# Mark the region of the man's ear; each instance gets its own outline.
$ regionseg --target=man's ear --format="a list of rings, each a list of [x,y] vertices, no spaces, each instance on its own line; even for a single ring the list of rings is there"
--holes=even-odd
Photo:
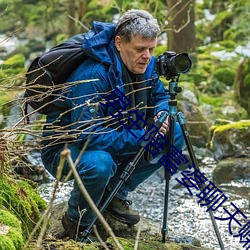
[[[117,50],[120,51],[121,44],[122,42],[120,36],[116,36],[115,39],[115,45]]]

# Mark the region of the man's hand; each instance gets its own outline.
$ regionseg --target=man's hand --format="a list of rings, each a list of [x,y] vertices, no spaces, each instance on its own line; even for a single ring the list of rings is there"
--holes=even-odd
[[[166,135],[166,134],[169,130],[169,122],[168,115],[167,117],[160,128],[158,132],[159,133],[162,135]],[[162,112],[166,112],[164,111],[160,111],[154,118],[154,119],[156,122],[159,118]]]

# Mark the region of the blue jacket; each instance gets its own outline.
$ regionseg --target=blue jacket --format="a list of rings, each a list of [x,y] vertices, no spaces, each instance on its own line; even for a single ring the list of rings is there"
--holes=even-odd
[[[53,110],[47,117],[47,123],[59,127],[63,128],[63,138],[69,137],[73,143],[77,143],[79,147],[83,147],[88,138],[88,150],[103,150],[116,155],[121,155],[135,153],[140,147],[140,139],[146,133],[143,128],[129,130],[121,125],[118,119],[112,119],[109,114],[114,114],[114,108],[99,104],[104,102],[104,98],[117,87],[124,94],[121,64],[117,56],[114,52],[114,37],[115,25],[110,23],[94,22],[92,28],[85,36],[83,43],[83,47],[88,57],[72,74],[67,81],[68,87],[62,92],[64,101],[57,101]],[[153,57],[145,73],[145,76],[147,81],[146,85],[152,87],[147,90],[148,107],[154,107],[152,116],[160,111],[168,109],[169,94],[165,92],[163,85],[158,76],[155,70],[155,58]],[[45,136],[49,135],[56,136],[61,132],[45,132]],[[68,111],[62,112],[61,110],[65,104]]]

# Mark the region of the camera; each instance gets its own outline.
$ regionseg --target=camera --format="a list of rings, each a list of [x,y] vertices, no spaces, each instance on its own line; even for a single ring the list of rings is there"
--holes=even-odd
[[[173,51],[167,51],[169,52],[165,52],[157,58],[156,63],[156,65],[157,73],[162,76],[165,76],[168,80],[178,76],[182,73],[187,73],[190,69],[192,65],[192,61],[187,53],[183,53],[177,54]]]

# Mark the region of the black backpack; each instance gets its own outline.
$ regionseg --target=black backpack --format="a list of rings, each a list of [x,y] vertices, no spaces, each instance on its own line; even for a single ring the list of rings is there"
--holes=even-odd
[[[25,112],[27,115],[28,105],[30,105],[33,109],[42,114],[47,114],[50,109],[54,99],[57,99],[54,97],[59,97],[58,93],[62,88],[65,84],[66,80],[70,75],[86,58],[82,44],[84,39],[84,34],[79,34],[70,38],[61,44],[51,49],[47,52],[41,56],[36,58],[31,64],[27,71],[26,76],[26,87],[24,95],[25,105]]]

